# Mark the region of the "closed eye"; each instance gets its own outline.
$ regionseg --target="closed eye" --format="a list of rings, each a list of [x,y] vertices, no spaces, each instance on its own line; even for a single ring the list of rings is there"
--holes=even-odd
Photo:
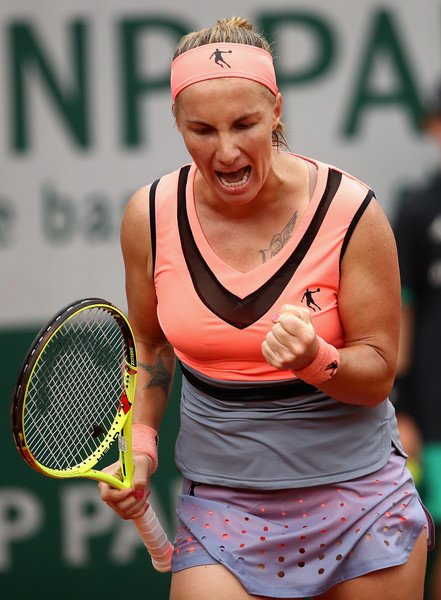
[[[249,122],[247,123],[238,123],[236,126],[236,127],[241,129],[245,129],[253,127],[256,123],[254,122]]]
[[[212,132],[213,130],[213,128],[204,126],[205,127],[192,127],[192,132],[199,135],[205,135]]]

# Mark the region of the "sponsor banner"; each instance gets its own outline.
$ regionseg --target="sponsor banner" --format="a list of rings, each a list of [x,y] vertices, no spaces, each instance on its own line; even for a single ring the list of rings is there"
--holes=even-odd
[[[183,33],[214,23],[216,18],[239,14],[250,18],[273,42],[278,78],[284,99],[284,117],[292,150],[339,166],[372,185],[387,213],[392,214],[398,189],[425,174],[435,159],[430,144],[418,133],[418,112],[424,90],[440,72],[441,20],[437,1],[416,2],[359,0],[335,0],[332,4],[324,0],[293,1],[227,0],[220,5],[196,0],[180,3],[175,0],[109,2],[105,0],[51,0],[2,0],[0,14],[0,268],[4,288],[0,305],[0,328],[40,322],[61,306],[80,296],[102,296],[125,308],[123,270],[119,247],[119,224],[127,199],[139,187],[188,161],[188,156],[173,121],[169,88],[169,66],[174,46]]]

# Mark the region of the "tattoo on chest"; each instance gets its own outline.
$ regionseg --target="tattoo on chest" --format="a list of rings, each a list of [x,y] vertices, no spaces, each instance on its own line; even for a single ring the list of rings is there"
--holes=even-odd
[[[155,387],[159,387],[163,390],[165,395],[167,396],[169,392],[171,381],[172,383],[172,376],[167,370],[160,355],[158,358],[156,365],[150,365],[143,363],[139,363],[139,367],[140,367],[152,375],[150,379],[143,387],[144,390]]]
[[[293,215],[285,227],[283,228],[282,232],[276,234],[272,237],[269,248],[259,250],[262,256],[263,262],[264,263],[269,259],[277,254],[283,247],[288,241],[291,237],[296,225],[297,217],[297,211],[295,211]]]

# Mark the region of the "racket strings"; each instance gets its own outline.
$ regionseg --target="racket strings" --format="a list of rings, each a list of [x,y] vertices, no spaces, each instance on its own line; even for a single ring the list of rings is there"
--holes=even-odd
[[[36,366],[28,389],[25,407],[25,427],[27,444],[35,458],[44,466],[64,470],[74,467],[84,461],[95,451],[111,428],[118,411],[122,390],[126,349],[119,324],[112,314],[104,309],[93,307],[82,311],[65,321],[48,342]]]
[[[36,452],[47,445],[47,440],[42,431],[41,424],[53,428],[54,447],[51,452],[52,461],[56,457],[55,452],[62,451],[64,460],[68,460],[65,453],[77,448],[77,433],[70,424],[75,423],[78,429],[85,426],[84,410],[81,404],[77,402],[65,402],[65,398],[84,398],[78,379],[73,377],[70,388],[65,385],[64,380],[57,382],[52,374],[46,379],[38,373],[38,387],[54,392],[49,394],[55,399],[42,398],[41,392],[37,397],[43,411],[36,414],[39,418],[43,413],[44,419],[36,418],[32,411],[28,411],[31,419],[35,426],[36,439],[29,433],[28,437],[29,443],[33,445],[33,451]],[[69,364],[65,365],[66,357],[61,357],[56,369],[61,370],[68,368]],[[70,351],[70,358],[74,358],[75,362],[74,368],[78,369],[79,363],[74,354]],[[87,444],[87,450],[90,451],[90,444]],[[28,410],[31,405],[28,399]],[[58,443],[61,439],[63,444]],[[60,397],[63,402],[58,401]]]
[[[62,418],[63,431],[58,427],[57,436],[65,441],[65,448],[78,448],[77,430],[89,426],[90,410],[87,416],[84,411],[85,403],[73,402],[58,402],[56,397],[57,410],[44,414],[49,414],[49,423],[55,422],[55,415],[59,415],[56,420]],[[58,389],[58,397],[63,399],[68,398],[84,398],[83,384],[94,375],[89,371],[93,358],[91,351],[96,355],[93,345],[84,343],[80,336],[80,353],[70,351],[68,358],[73,362],[73,367],[83,373],[81,379],[77,377],[71,378],[71,385],[67,388],[64,379],[59,382]],[[88,393],[98,399],[98,406],[104,406],[104,412],[108,408],[105,403],[106,396],[97,397],[94,388],[89,386]],[[66,365],[66,356],[61,356],[57,372],[62,371],[71,366],[68,360]],[[100,422],[100,428],[109,424],[103,420],[102,415],[95,413],[92,417]],[[91,451],[91,444],[82,445],[88,455]],[[54,381],[48,383],[50,389],[54,387]],[[70,344],[70,340],[64,340],[63,344],[67,342]],[[41,431],[39,427],[38,432],[41,437]],[[71,427],[72,422],[76,427]],[[56,444],[58,449],[61,444]]]

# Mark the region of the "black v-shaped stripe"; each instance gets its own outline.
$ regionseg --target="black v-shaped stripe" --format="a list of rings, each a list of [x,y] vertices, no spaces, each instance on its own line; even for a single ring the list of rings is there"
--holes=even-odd
[[[178,224],[182,249],[189,272],[195,289],[201,301],[215,314],[222,320],[239,329],[243,329],[254,323],[266,313],[285,289],[309,249],[317,234],[340,184],[342,175],[337,171],[329,169],[327,182],[325,191],[311,222],[299,243],[292,253],[285,262],[273,276],[259,288],[244,298],[239,297],[233,294],[220,283],[203,258],[196,244],[191,230],[186,207],[186,187],[190,166],[187,165],[180,170],[178,189]]]
[[[154,278],[155,269],[156,263],[156,220],[155,211],[156,189],[160,180],[158,179],[153,182],[150,188],[149,197],[149,204],[150,226],[151,241],[152,257],[152,264],[153,280]]]

